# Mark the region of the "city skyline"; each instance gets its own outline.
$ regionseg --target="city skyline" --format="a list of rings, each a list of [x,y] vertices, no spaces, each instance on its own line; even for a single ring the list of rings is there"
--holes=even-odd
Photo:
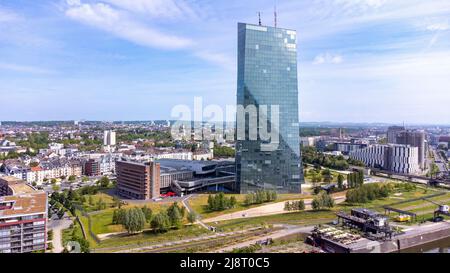
[[[170,109],[177,104],[192,104],[194,96],[202,96],[206,104],[233,105],[236,92],[236,26],[238,21],[257,23],[257,11],[261,11],[263,25],[273,25],[274,1],[248,1],[244,4],[234,1],[211,3],[207,1],[127,1],[123,0],[91,1],[41,1],[37,2],[23,1],[3,1],[0,5],[0,95],[9,103],[0,108],[0,120],[133,120],[170,119]],[[450,81],[450,53],[449,25],[450,3],[446,1],[401,1],[365,0],[357,1],[337,0],[330,1],[277,1],[279,27],[298,29],[300,113],[301,121],[367,122],[443,124],[448,123],[441,111],[450,104],[450,97],[447,92]]]

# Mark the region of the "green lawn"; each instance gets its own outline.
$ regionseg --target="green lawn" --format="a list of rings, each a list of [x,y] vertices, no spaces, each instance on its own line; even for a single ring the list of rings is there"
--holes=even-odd
[[[259,217],[243,219],[238,219],[220,222],[214,226],[218,228],[225,230],[232,230],[256,226],[276,224],[282,224],[307,225],[311,225],[329,222],[336,218],[335,211],[331,210],[324,210],[322,211],[310,211],[298,212],[282,214]]]
[[[316,211],[308,211],[275,215],[251,218],[243,219],[238,219],[220,222],[216,226],[225,230],[242,228],[246,227],[257,226],[268,224],[274,224],[279,223],[301,225],[312,225],[329,222],[336,219],[335,213],[339,211],[349,212],[353,208],[363,207],[384,213],[382,206],[389,205],[397,202],[415,198],[428,196],[434,194],[439,191],[433,189],[429,189],[426,191],[422,188],[418,187],[416,190],[409,192],[401,192],[401,195],[397,196],[392,194],[387,198],[375,200],[369,203],[363,204],[351,204],[343,203],[336,205],[332,210]],[[418,215],[420,211],[424,214],[417,219],[428,219],[432,216],[433,206],[431,205],[417,210]],[[446,195],[430,199],[437,201],[450,198],[450,192]],[[409,206],[417,201],[403,204],[401,206]],[[392,213],[391,216],[395,217],[396,213]],[[418,201],[419,203],[426,201]]]
[[[277,201],[260,204],[256,204],[249,206],[245,206],[243,203],[245,199],[245,194],[227,194],[224,196],[229,197],[234,196],[237,201],[237,206],[234,208],[222,211],[208,211],[207,206],[208,194],[201,194],[187,200],[196,213],[200,214],[204,219],[219,216],[225,214],[239,211],[272,203],[276,202],[280,202],[290,200],[296,200],[303,199],[311,197],[301,194],[278,194]]]
[[[115,248],[107,250],[108,249],[100,250],[103,252],[111,252],[114,250],[124,249],[132,247],[137,247],[148,244],[156,244],[158,243],[186,239],[191,237],[195,237],[206,234],[211,232],[202,227],[196,225],[192,226],[186,226],[178,230],[171,230],[165,233],[155,233],[148,231],[139,234],[133,235],[125,235],[109,239],[103,241],[99,244],[94,247],[97,248]]]
[[[91,213],[90,215],[93,223],[92,226],[92,230],[96,235],[100,234],[120,232],[126,232],[122,225],[112,225],[113,212],[118,208],[108,208],[108,209]],[[152,210],[153,214],[155,214],[164,209],[167,209],[171,203],[149,203],[144,205],[148,207]],[[139,205],[126,205],[121,208],[143,207],[144,203]],[[146,224],[146,229],[151,227],[149,224]]]
[[[312,178],[313,176],[311,170],[314,170],[314,168],[309,167],[305,169],[305,174],[306,172],[305,178],[305,182],[310,183],[312,183]],[[331,170],[330,170],[332,177],[332,181],[329,183],[337,183],[337,179],[339,175],[339,173],[335,171]],[[341,174],[345,177],[343,178],[346,179],[346,175],[345,174]],[[324,183],[323,181],[320,183]],[[320,170],[323,171],[324,169]],[[323,176],[322,177],[323,179]]]

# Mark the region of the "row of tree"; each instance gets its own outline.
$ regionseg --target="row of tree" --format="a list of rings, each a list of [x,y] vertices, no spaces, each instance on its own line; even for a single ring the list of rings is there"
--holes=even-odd
[[[233,196],[232,196],[228,198],[225,196],[223,192],[221,192],[215,195],[209,195],[208,198],[207,209],[210,211],[222,211],[228,209],[233,208],[237,205],[237,201],[235,197]]]
[[[355,188],[363,185],[364,183],[364,174],[362,170],[360,170],[356,172],[353,172],[347,175],[347,179],[348,187],[351,188]]]
[[[355,189],[349,190],[346,195],[346,203],[367,203],[374,200],[388,197],[391,191],[391,187],[389,184],[375,183],[370,184],[366,184],[362,185]]]
[[[321,192],[314,198],[311,204],[313,210],[320,210],[328,208],[333,208],[335,205],[334,199],[330,195],[325,192]]]
[[[271,202],[277,200],[277,195],[276,191],[268,190],[258,190],[257,192],[251,193],[246,194],[244,201],[244,205],[249,206],[249,205],[266,203],[267,202]]]
[[[299,200],[301,201],[289,201],[285,202],[285,205],[284,210],[287,211],[301,211],[305,210],[305,204],[304,200]]]
[[[316,147],[302,147],[302,158],[303,162],[308,164],[317,165],[332,169],[339,170],[348,170],[350,165],[360,166],[364,166],[364,163],[356,160],[348,159],[347,160],[341,155],[337,156],[331,155],[326,155],[322,153],[317,151]]]
[[[184,206],[179,207],[178,203],[173,203],[167,210],[163,210],[154,215],[152,210],[146,206],[140,208],[136,207],[127,209],[120,208],[113,211],[112,224],[121,225],[126,229],[129,234],[134,234],[143,231],[147,222],[150,225],[154,232],[165,232],[173,228],[180,229],[183,225],[183,220],[186,215],[186,210]],[[187,216],[188,221],[192,223],[196,222],[197,216],[193,213],[189,213]]]

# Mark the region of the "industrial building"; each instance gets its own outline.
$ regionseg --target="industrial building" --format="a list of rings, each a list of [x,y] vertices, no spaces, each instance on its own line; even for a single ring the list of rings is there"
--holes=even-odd
[[[37,191],[23,181],[13,177],[0,177],[0,253],[21,253],[37,251],[43,251],[46,249],[47,232],[47,194],[42,191]]]

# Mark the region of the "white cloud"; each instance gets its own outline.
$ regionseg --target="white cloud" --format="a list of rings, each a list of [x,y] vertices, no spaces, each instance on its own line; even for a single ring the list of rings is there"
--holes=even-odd
[[[435,24],[431,24],[426,27],[428,31],[444,31],[450,29],[450,27],[448,23],[433,23]]]
[[[190,46],[194,43],[189,39],[168,34],[166,34],[132,18],[126,13],[120,10],[114,8],[107,4],[102,3],[88,4],[81,3],[80,1],[68,0],[68,7],[65,13],[69,18],[111,33],[121,38],[143,46],[155,47],[165,49],[174,49],[185,48]]]
[[[25,65],[21,65],[5,63],[0,63],[0,70],[7,70],[12,71],[25,73],[40,74],[52,74],[55,72],[53,71],[38,67]]]
[[[327,63],[330,64],[339,64],[343,62],[343,58],[342,56],[337,54],[326,53],[324,54],[320,54],[316,56],[313,62],[314,65],[318,65]]]
[[[20,20],[21,18],[19,15],[9,10],[3,9],[0,6],[0,22],[14,22]]]
[[[194,55],[202,59],[216,64],[228,70],[233,71],[236,69],[235,58],[222,53],[213,52],[205,51],[199,51],[194,54]]]
[[[187,17],[196,17],[194,10],[183,0],[177,0],[179,1],[171,0],[103,0],[118,7],[134,12],[140,13],[147,14],[153,17],[164,18],[171,18],[171,19]]]

